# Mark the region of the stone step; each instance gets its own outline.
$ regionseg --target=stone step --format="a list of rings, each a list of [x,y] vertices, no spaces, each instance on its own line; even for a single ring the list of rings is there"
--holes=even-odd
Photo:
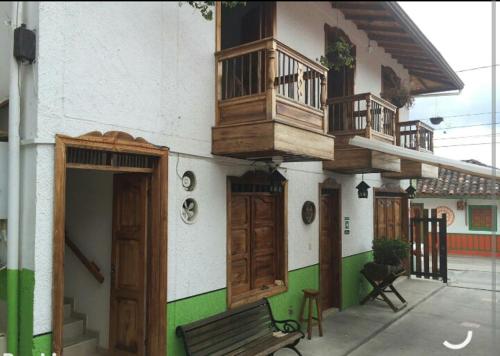
[[[63,333],[63,339],[72,339],[80,335],[84,334],[85,331],[84,326],[84,320],[83,318],[75,317],[71,317],[69,318],[64,320]]]
[[[94,356],[98,353],[97,348],[98,344],[98,340],[97,333],[91,332],[90,331],[73,338],[64,339],[63,344],[63,348],[64,356]]]
[[[66,303],[65,301],[64,308],[64,319],[68,319],[71,318],[72,314],[72,304],[70,303]]]

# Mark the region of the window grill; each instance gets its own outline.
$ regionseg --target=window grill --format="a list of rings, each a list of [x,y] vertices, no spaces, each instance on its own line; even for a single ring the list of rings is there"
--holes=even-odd
[[[152,170],[155,158],[147,155],[98,150],[73,147],[67,147],[67,164],[77,164],[98,166],[117,167],[148,168]]]

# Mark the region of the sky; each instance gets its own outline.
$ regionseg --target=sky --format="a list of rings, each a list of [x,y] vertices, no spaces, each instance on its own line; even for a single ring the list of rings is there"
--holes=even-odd
[[[440,116],[445,120],[439,125],[431,125],[434,129],[435,154],[454,159],[476,159],[488,165],[492,164],[492,92],[492,7],[491,2],[398,2],[426,36],[435,46],[466,85],[460,94],[451,96],[417,97],[410,113],[410,120],[420,120],[430,124],[429,117]],[[500,166],[500,135],[497,134],[497,153],[496,166]],[[497,93],[497,122],[500,122],[500,97]],[[500,12],[497,8],[497,28],[500,27]],[[500,92],[500,75],[497,74],[497,91]],[[496,38],[497,48],[500,48],[500,40]],[[500,124],[496,130],[500,133]],[[497,56],[500,56],[500,52],[496,50]],[[480,69],[472,69],[478,67],[487,67]]]

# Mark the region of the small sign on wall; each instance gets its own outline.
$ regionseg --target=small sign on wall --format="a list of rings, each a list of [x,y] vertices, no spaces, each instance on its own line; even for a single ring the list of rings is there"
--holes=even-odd
[[[344,235],[350,235],[350,217],[344,217]]]

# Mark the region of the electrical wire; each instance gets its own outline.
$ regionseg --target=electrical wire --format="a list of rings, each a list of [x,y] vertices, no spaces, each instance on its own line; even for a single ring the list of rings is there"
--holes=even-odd
[[[491,145],[492,143],[493,142],[488,142],[486,143],[474,143],[466,144],[468,143],[458,144],[448,145],[434,146],[434,148],[452,147],[463,146],[468,146],[485,145]],[[500,142],[494,142],[496,143],[500,143]]]
[[[434,138],[434,141],[443,140],[461,139],[464,139],[474,137],[492,137],[492,135],[490,134],[486,135],[471,135],[467,136],[453,137],[444,137]],[[500,133],[495,134],[498,135],[500,134]]]
[[[492,65],[486,65],[488,66],[483,66],[468,68],[455,71],[457,73],[476,70],[482,69],[491,68],[494,66]],[[496,64],[495,67],[500,65],[498,64]]]
[[[447,130],[458,128],[465,128],[481,126],[490,126],[493,124],[491,123],[481,123],[483,124],[466,125],[458,126],[454,126],[442,128],[434,128],[434,131],[438,131]],[[496,122],[495,124],[500,124],[500,122]]]

